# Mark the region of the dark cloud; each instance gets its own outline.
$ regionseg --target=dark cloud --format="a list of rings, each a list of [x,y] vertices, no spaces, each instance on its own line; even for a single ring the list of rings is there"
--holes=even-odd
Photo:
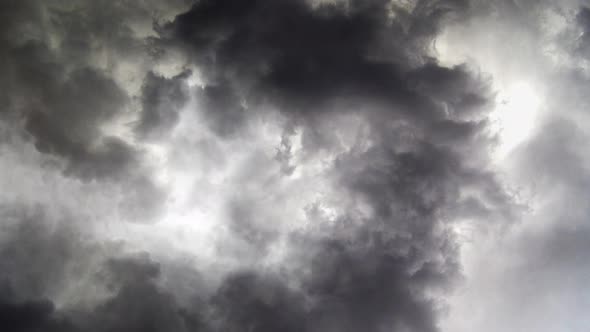
[[[577,24],[581,28],[582,32],[578,38],[578,51],[580,51],[582,55],[587,57],[590,44],[590,9],[587,7],[582,7],[579,11],[576,17]]]
[[[7,74],[15,79],[10,83],[16,86],[12,90],[16,105],[15,109],[21,113],[24,118],[26,130],[33,136],[36,146],[39,151],[64,157],[68,162],[70,172],[84,178],[111,176],[120,172],[134,163],[136,158],[134,148],[117,138],[105,136],[101,127],[116,117],[127,104],[128,98],[125,92],[104,73],[92,68],[81,68],[70,72],[54,58],[45,45],[32,42],[11,50],[12,63]]]
[[[205,119],[209,124],[212,130],[222,137],[232,137],[244,125],[247,120],[247,110],[241,98],[228,82],[207,86],[198,92],[199,103],[198,107],[202,108],[206,115]]]
[[[240,331],[245,329],[253,331],[305,331],[305,317],[302,297],[286,287],[284,281],[272,276],[262,276],[257,273],[242,272],[227,278],[212,299],[213,308],[213,331]]]
[[[383,0],[335,2],[313,5],[303,0],[201,0],[169,22],[155,24],[156,37],[142,38],[121,18],[144,22],[147,10],[126,2],[104,8],[89,3],[79,11],[49,10],[54,35],[18,42],[4,37],[7,75],[0,81],[12,95],[3,97],[10,117],[17,118],[39,152],[63,160],[65,176],[117,186],[119,216],[148,221],[161,213],[168,193],[156,184],[143,144],[167,142],[182,113],[194,109],[213,136],[212,150],[223,149],[231,156],[212,156],[202,153],[196,167],[220,160],[238,165],[233,177],[222,175],[219,183],[235,182],[234,191],[220,199],[228,237],[213,243],[216,253],[252,263],[216,275],[200,265],[181,274],[211,273],[219,285],[197,284],[179,301],[180,285],[167,279],[166,269],[175,269],[166,258],[124,254],[124,249],[97,244],[75,232],[23,220],[0,246],[0,274],[14,294],[0,298],[0,317],[18,331],[56,330],[75,331],[390,331],[435,332],[445,295],[460,275],[458,245],[451,231],[454,218],[511,218],[515,206],[486,164],[493,139],[487,132],[486,119],[493,95],[488,78],[466,65],[445,67],[432,57],[431,45],[442,25],[470,14],[471,3],[457,0],[419,1],[409,5]],[[299,199],[298,187],[288,187],[299,175],[312,186],[314,180],[328,188],[313,206],[307,206],[307,225],[292,226],[298,219],[273,203]],[[269,157],[263,147],[255,147],[238,162],[231,157],[251,147],[258,117],[280,128],[278,149]],[[174,68],[196,68],[204,81],[203,87],[189,87],[190,70],[165,75],[153,69],[177,53],[182,54]],[[93,299],[86,306],[62,303],[69,282],[82,278],[87,284],[81,297]],[[133,141],[104,128],[131,115],[137,99],[141,107],[132,126]],[[142,85],[134,96],[132,82],[118,71],[132,64],[136,56]],[[357,135],[336,122],[348,115],[367,129]],[[284,245],[280,263],[266,264],[278,242]],[[305,179],[307,163],[322,165],[314,179]],[[334,210],[333,217],[320,212],[322,203]],[[28,257],[33,257],[30,264],[19,266]],[[51,37],[58,39],[57,46],[51,46]],[[295,143],[297,134],[301,136],[300,148]],[[223,144],[237,144],[234,151]],[[41,213],[31,219],[45,219]]]
[[[106,264],[107,282],[111,288],[114,288],[115,295],[99,305],[85,317],[83,324],[87,324],[89,331],[185,331],[185,320],[182,312],[172,295],[160,289],[156,283],[160,273],[160,267],[148,257],[111,258]]]
[[[262,274],[258,272],[241,272],[226,279],[212,298],[214,323],[218,330],[237,331],[247,328],[253,331],[273,331],[277,330],[294,331],[378,331],[384,329],[416,331],[436,331],[434,300],[423,296],[423,290],[436,284],[446,283],[451,276],[441,271],[440,264],[447,265],[433,260],[416,265],[421,255],[419,247],[404,253],[397,247],[400,240],[373,232],[350,240],[321,240],[299,239],[307,257],[295,274]],[[449,274],[456,273],[449,268]]]
[[[181,109],[188,101],[188,88],[185,81],[192,73],[188,71],[177,75],[169,79],[159,76],[151,71],[145,77],[142,89],[142,111],[136,130],[141,136],[158,138],[166,135],[173,129],[179,119],[179,113]]]
[[[109,68],[100,67],[92,58],[99,51],[89,46],[102,43],[115,47],[103,33],[112,37],[124,34],[131,39],[131,31],[120,25],[85,21],[81,13],[89,8],[83,7],[66,10],[57,3],[46,6],[33,2],[16,2],[10,1],[2,4],[11,15],[5,22],[0,53],[3,74],[0,80],[2,107],[1,114],[3,119],[32,142],[38,151],[48,156],[57,157],[58,163],[47,164],[43,167],[59,168],[65,176],[80,179],[86,182],[99,181],[106,185],[121,184],[129,188],[130,194],[121,201],[122,216],[142,221],[154,219],[165,200],[165,194],[151,178],[151,169],[145,162],[145,153],[141,148],[110,128],[128,115],[132,106],[132,99],[127,90]],[[161,107],[157,103],[162,101],[153,100],[154,105],[144,105],[142,122],[144,127],[150,130],[160,125],[154,123]],[[114,28],[118,32],[109,33],[99,26]],[[170,120],[162,120],[164,127],[169,126]],[[76,47],[89,48],[83,52]],[[22,38],[13,38],[19,33]]]
[[[70,238],[79,235],[71,231],[66,227],[53,226],[45,222],[47,218],[42,208],[33,207],[2,206],[3,235],[1,240],[0,253],[0,265],[2,269],[0,281],[14,300],[41,299],[53,296],[67,281],[66,272],[75,256],[81,260],[89,258],[86,250],[79,250],[81,243]]]
[[[2,267],[0,274],[0,321],[4,329],[12,331],[175,331],[193,330],[198,322],[198,316],[190,315],[180,308],[171,294],[160,289],[158,282],[160,275],[160,265],[151,260],[148,254],[124,254],[120,252],[124,244],[111,242],[99,243],[63,221],[55,222],[52,227],[50,218],[43,209],[15,208],[7,207],[2,210],[4,226],[0,248],[0,263]],[[80,284],[82,288],[74,290],[82,297],[73,303],[55,304],[73,287]],[[89,305],[80,304],[89,301]]]
[[[52,303],[46,300],[32,301],[17,303],[11,303],[4,294],[0,303],[0,323],[4,329],[17,332],[38,331],[46,331],[50,332],[65,331],[75,331],[70,322],[63,318],[56,312]]]
[[[4,329],[15,331],[75,331],[67,317],[57,311],[51,299],[68,280],[68,272],[74,257],[88,259],[87,252],[80,249],[65,229],[57,230],[45,223],[45,215],[42,209],[36,209],[2,206],[1,215],[3,227],[0,245],[0,263],[1,267],[0,278],[0,322]]]
[[[122,141],[115,138],[108,138],[101,143],[98,125],[103,117],[109,118],[109,113],[115,111],[118,105],[108,104],[104,105],[105,101],[109,103],[117,100],[108,94],[102,95],[99,86],[85,88],[74,80],[67,83],[82,93],[87,93],[87,96],[73,96],[68,94],[68,87],[58,93],[67,93],[61,101],[81,103],[77,105],[53,105],[42,102],[41,109],[32,111],[26,122],[26,128],[35,138],[36,147],[42,152],[55,154],[66,157],[71,162],[69,166],[73,173],[80,173],[81,176],[90,178],[111,175],[133,163],[133,149]],[[87,101],[94,102],[95,107],[82,104]],[[80,77],[86,84],[93,79],[88,77],[85,78]],[[60,103],[60,97],[54,96]]]
[[[510,197],[498,186],[492,173],[469,166],[466,154],[480,150],[493,141],[486,137],[484,119],[492,95],[486,79],[464,66],[445,68],[429,57],[428,46],[442,21],[466,14],[470,4],[463,2],[419,2],[414,9],[393,8],[389,1],[350,2],[312,6],[302,1],[201,1],[169,23],[159,27],[161,47],[180,47],[190,53],[206,79],[201,99],[212,128],[222,136],[238,131],[246,116],[254,116],[260,108],[274,108],[294,121],[287,128],[276,157],[288,171],[291,148],[286,135],[301,130],[303,151],[322,149],[337,156],[329,165],[330,180],[353,204],[338,211],[338,226],[325,237],[307,234],[290,244],[295,248],[305,248],[299,258],[301,273],[288,277],[263,277],[257,271],[227,279],[217,295],[220,325],[226,330],[250,329],[256,331],[284,330],[291,331],[377,331],[385,329],[416,331],[436,331],[437,311],[436,300],[427,296],[428,291],[443,292],[459,274],[453,237],[444,231],[446,217],[478,213],[464,208],[461,195],[464,186],[479,193],[469,198],[483,207],[511,209]],[[331,137],[342,133],[321,130],[336,115],[353,114],[369,124],[370,146],[340,153]],[[234,205],[233,226],[238,234],[254,244],[273,240],[273,233],[265,234],[264,217],[247,209],[249,200],[244,198],[245,205]],[[292,291],[288,285],[299,279],[302,287]]]
[[[486,102],[463,68],[441,68],[433,62],[423,68],[413,68],[429,60],[426,50],[442,19],[467,11],[469,4],[455,1],[423,2],[410,12],[401,8],[393,8],[389,1],[377,1],[324,4],[314,8],[303,1],[283,1],[200,1],[189,11],[159,29],[162,46],[174,45],[186,48],[194,55],[194,60],[202,69],[209,85],[226,92],[218,94],[205,93],[215,118],[222,124],[225,118],[232,123],[240,122],[236,116],[243,99],[250,106],[262,105],[270,103],[284,111],[311,116],[318,111],[384,108],[387,113],[431,122],[443,116],[441,108],[429,99],[444,96],[440,102],[446,103],[451,112],[465,112]],[[444,86],[451,94],[447,95],[444,90],[432,93],[433,86]]]

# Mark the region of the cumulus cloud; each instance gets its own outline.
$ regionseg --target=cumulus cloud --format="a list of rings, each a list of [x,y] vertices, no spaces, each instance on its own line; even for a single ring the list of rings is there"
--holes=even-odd
[[[538,2],[438,0],[398,1],[213,0],[158,2],[7,1],[1,5],[0,154],[1,184],[14,187],[14,195],[0,195],[3,226],[0,242],[0,324],[10,331],[438,331],[494,328],[507,331],[540,327],[526,319],[546,310],[542,303],[530,308],[530,316],[517,317],[499,309],[538,299],[531,287],[543,288],[570,304],[560,273],[572,273],[575,285],[582,285],[586,268],[577,255],[584,250],[586,211],[583,207],[586,188],[587,159],[581,147],[588,134],[583,124],[585,68],[587,9],[570,2],[574,15],[550,1]],[[519,112],[513,105],[526,107],[530,100],[511,102],[501,98],[517,98],[510,89],[516,76],[543,101],[537,124],[503,161],[493,155],[506,136],[497,128],[498,108]],[[509,35],[513,30],[526,40],[512,49],[528,56],[538,46],[538,59],[507,55],[512,50],[487,34]],[[463,321],[467,308],[480,304],[505,321],[494,325],[476,315]],[[499,290],[494,281],[511,283],[499,301],[476,297]],[[472,45],[489,39],[492,53],[484,55]],[[548,33],[547,22],[564,22],[559,33]],[[483,291],[453,293],[467,285]],[[533,75],[529,61],[541,67],[542,74]],[[491,252],[499,253],[478,271]],[[504,60],[513,71],[494,65]]]

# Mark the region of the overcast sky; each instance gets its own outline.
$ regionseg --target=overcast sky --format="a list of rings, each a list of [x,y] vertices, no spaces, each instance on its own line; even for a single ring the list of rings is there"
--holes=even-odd
[[[1,0],[0,11],[0,330],[10,332],[515,332],[585,332],[590,330],[590,49],[590,2],[575,0]]]

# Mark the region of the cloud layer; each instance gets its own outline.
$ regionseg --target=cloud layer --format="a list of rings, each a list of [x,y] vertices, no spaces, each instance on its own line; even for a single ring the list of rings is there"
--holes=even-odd
[[[0,325],[8,331],[519,331],[557,325],[571,319],[566,314],[550,316],[554,325],[532,322],[535,313],[549,310],[541,301],[520,318],[501,309],[545,298],[535,293],[536,288],[556,295],[565,304],[573,302],[572,287],[583,288],[587,266],[580,257],[585,247],[587,212],[583,207],[587,163],[582,147],[587,134],[584,125],[588,10],[577,4],[447,0],[430,1],[348,0],[349,1],[241,0],[157,1],[6,1],[0,5]],[[535,93],[544,101],[542,113],[524,142],[499,161],[493,153],[505,139],[493,118],[504,102],[505,86],[534,77],[531,62],[552,78],[536,82]],[[523,42],[512,48],[520,54],[539,49],[539,57],[531,60],[516,56],[507,64],[521,69],[511,71],[494,64],[511,51],[495,39],[488,43],[497,49],[486,55],[469,47],[490,34],[519,32]],[[486,308],[490,317],[469,316],[470,306]],[[558,35],[546,31],[555,22],[564,22]],[[568,325],[574,331],[583,331],[584,322]],[[480,296],[500,292],[499,300]]]

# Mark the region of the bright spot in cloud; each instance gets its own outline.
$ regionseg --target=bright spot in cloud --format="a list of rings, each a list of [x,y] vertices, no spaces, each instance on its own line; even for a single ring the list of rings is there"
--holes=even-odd
[[[538,70],[539,65],[536,61],[523,62],[519,56],[514,56],[516,50],[505,46],[507,39],[515,39],[520,35],[506,29],[502,29],[496,34],[488,34],[481,24],[465,27],[457,26],[446,29],[436,40],[435,51],[440,63],[450,67],[466,63],[491,76],[493,91],[497,92],[496,106],[490,117],[493,124],[492,131],[499,136],[499,144],[493,156],[495,160],[501,162],[517,147],[529,138],[536,125],[536,120],[541,110],[543,92],[542,73]],[[518,50],[519,54],[526,55],[526,46]],[[494,20],[483,24],[498,24]]]
[[[499,92],[496,110],[490,115],[494,125],[493,129],[499,134],[500,143],[496,152],[496,157],[500,159],[504,158],[515,148],[529,137],[534,127],[534,123],[541,105],[541,99],[531,84],[523,82],[518,82],[509,85],[505,90]]]

